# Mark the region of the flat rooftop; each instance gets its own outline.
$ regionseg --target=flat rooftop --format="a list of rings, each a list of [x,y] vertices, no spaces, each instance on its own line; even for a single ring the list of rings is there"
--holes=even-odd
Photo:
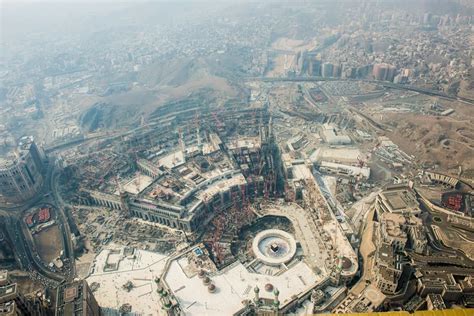
[[[183,165],[185,163],[185,159],[183,151],[178,151],[167,155],[163,157],[158,160],[158,164],[167,168],[170,169]]]
[[[293,165],[292,170],[293,168],[293,177],[295,180],[299,180],[312,179],[313,177],[312,173],[309,167],[303,164],[299,164],[301,165]]]
[[[291,301],[296,296],[312,287],[324,278],[314,273],[305,263],[299,262],[280,275],[276,276],[266,275],[249,272],[242,264],[237,263],[215,275],[210,275],[211,282],[216,286],[216,292],[211,294],[198,276],[188,277],[185,272],[188,262],[187,257],[182,257],[172,262],[165,279],[186,315],[230,315],[244,307],[242,300],[253,299],[255,286],[259,286],[261,298],[273,299],[273,292],[265,291],[265,286],[268,282],[280,291],[279,298],[282,306]]]
[[[386,198],[387,196],[387,200],[391,207],[396,210],[404,208],[408,205],[407,204],[404,200],[399,193],[396,192],[392,193],[385,194]]]
[[[207,197],[211,197],[217,194],[217,193],[226,191],[230,188],[234,186],[239,186],[247,184],[245,177],[240,173],[235,174],[230,178],[225,178],[215,182],[211,184],[206,188],[201,191],[199,191],[198,196],[199,199],[206,199]]]
[[[310,155],[310,159],[313,163],[320,161],[337,161],[352,162],[356,162],[363,156],[360,150],[356,148],[319,148]]]
[[[114,253],[109,249],[104,249],[96,256],[90,276],[86,279],[90,287],[94,288],[94,283],[98,283],[99,287],[95,290],[94,295],[100,306],[118,310],[122,304],[127,303],[132,304],[132,312],[141,315],[155,315],[160,306],[159,294],[156,292],[157,287],[154,281],[163,272],[168,256],[152,252],[135,249],[134,255],[128,256],[123,256],[123,252],[120,254]],[[105,272],[104,269],[107,264],[118,264],[118,269],[114,271]],[[122,287],[129,281],[133,283],[133,288],[129,291]]]
[[[406,190],[400,190],[402,191],[383,192],[382,194],[385,196],[386,200],[393,210],[398,210],[410,207],[412,207],[417,204],[415,200],[409,194]]]
[[[3,303],[12,299],[16,294],[17,288],[17,284],[15,283],[1,287],[0,288],[0,303]]]
[[[261,147],[261,142],[259,137],[243,137],[229,141],[227,145],[229,149],[233,150],[241,148],[253,149],[257,149]]]
[[[133,194],[137,194],[141,192],[146,188],[153,182],[153,178],[150,177],[146,175],[141,174],[137,174],[136,176],[122,184],[123,190]]]

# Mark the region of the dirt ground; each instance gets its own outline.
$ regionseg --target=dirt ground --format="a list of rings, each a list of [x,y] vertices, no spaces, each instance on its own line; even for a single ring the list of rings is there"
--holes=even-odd
[[[20,292],[26,295],[31,294],[33,294],[40,290],[42,290],[42,286],[41,284],[37,282],[32,280],[27,272],[19,270],[12,270],[14,271],[9,271],[9,276],[12,281],[17,283]]]
[[[281,50],[293,51],[306,50],[310,50],[315,48],[317,44],[315,40],[306,41],[295,39],[285,37],[281,37],[276,40],[271,45],[272,49]]]
[[[272,58],[272,66],[271,68],[266,74],[267,77],[282,77],[286,76],[287,72],[287,71],[296,69],[296,60],[295,55],[287,54],[280,54]]]
[[[306,41],[301,40],[282,37],[276,40],[272,43],[271,48],[278,51],[282,51],[287,52],[287,54],[283,53],[278,54],[272,58],[272,62],[273,66],[266,74],[267,77],[276,77],[285,76],[288,70],[296,70],[296,53],[301,51],[314,49],[317,44],[315,41],[316,40]]]
[[[35,246],[41,258],[44,262],[49,263],[55,258],[59,256],[60,252],[63,248],[62,247],[61,233],[57,225],[54,225],[43,230],[39,233],[33,236],[35,242]]]
[[[374,209],[369,211],[366,227],[364,231],[362,236],[362,240],[360,248],[360,252],[363,258],[363,273],[361,278],[359,281],[351,290],[352,293],[359,294],[362,292],[370,278],[371,275],[370,270],[372,269],[374,262],[374,258],[373,253],[375,250],[375,246],[373,242],[374,227],[374,223],[371,219],[374,213]]]
[[[90,252],[81,256],[77,261],[76,259],[76,269],[78,277],[83,278],[87,277],[88,276],[90,267],[93,262],[95,257],[95,253]]]
[[[449,116],[442,116],[426,115],[419,113],[386,113],[383,117],[383,121],[378,120],[386,125],[390,126],[392,132],[387,132],[387,136],[403,150],[410,155],[414,155],[417,162],[421,164],[425,163],[430,166],[437,165],[438,171],[444,172],[453,175],[457,175],[461,165],[463,172],[462,176],[468,179],[474,179],[474,161],[473,157],[474,147],[474,112],[471,106],[454,102],[446,105],[451,108],[455,109],[455,113]]]
[[[85,243],[85,247],[86,251],[76,259],[76,272],[79,278],[85,278],[88,276],[90,267],[94,260],[96,254],[92,251],[92,247],[89,242],[86,238]]]

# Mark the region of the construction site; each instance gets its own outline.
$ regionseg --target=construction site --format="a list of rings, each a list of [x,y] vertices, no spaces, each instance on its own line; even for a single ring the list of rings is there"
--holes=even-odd
[[[211,106],[197,95],[164,105],[142,121],[141,126],[132,131],[99,141],[84,143],[72,149],[63,150],[57,162],[63,170],[60,179],[61,196],[69,206],[78,230],[84,238],[84,249],[78,260],[78,274],[100,283],[94,275],[111,271],[98,271],[97,257],[91,255],[126,247],[161,253],[167,264],[155,273],[159,282],[150,281],[153,287],[161,287],[170,295],[158,297],[162,306],[197,315],[210,312],[218,300],[215,296],[236,292],[235,302],[221,310],[216,306],[216,312],[225,313],[249,310],[298,310],[317,289],[327,289],[328,293],[341,293],[357,274],[359,265],[352,230],[343,222],[335,203],[328,198],[332,196],[317,165],[308,159],[299,161],[293,154],[302,140],[284,141],[280,134],[283,119],[270,110],[268,96],[255,92],[246,104],[237,101]],[[328,137],[320,142],[351,142],[350,137],[346,136],[333,123],[320,133]],[[203,282],[208,288],[204,306],[196,303],[187,308],[188,296],[200,291],[192,288]],[[239,290],[228,288],[226,278],[248,278]],[[255,301],[256,287],[262,290],[259,300]],[[138,260],[132,255],[118,256],[125,259]],[[93,287],[98,291],[105,290],[105,285]],[[119,263],[114,273],[121,275]],[[179,267],[183,272],[168,272]],[[248,303],[242,305],[242,298],[247,298]]]
[[[0,64],[0,202],[0,314],[121,316],[190,315],[326,315],[450,309],[474,308],[474,89],[473,52],[474,0],[402,0],[394,1],[119,1],[113,5],[78,1],[71,6],[45,3],[1,6],[5,11],[5,62]]]
[[[56,212],[52,205],[43,205],[37,208],[36,207],[26,212],[23,219],[28,231],[27,240],[31,245],[33,250],[33,255],[37,257],[42,264],[48,269],[53,272],[64,272],[65,266],[63,260],[65,259],[64,254],[64,241],[60,230]]]
[[[249,81],[249,100],[210,101],[198,94],[165,104],[146,117],[142,116],[138,127],[133,130],[115,133],[62,150],[56,162],[62,170],[59,180],[60,194],[70,212],[74,236],[84,244],[76,263],[78,276],[88,280],[102,308],[139,314],[154,314],[157,303],[165,313],[197,315],[247,314],[268,312],[303,314],[325,312],[380,310],[398,288],[393,286],[388,291],[381,267],[369,278],[366,266],[386,249],[367,240],[367,231],[375,229],[365,223],[370,219],[398,223],[403,221],[373,211],[384,186],[418,184],[421,192],[427,188],[433,193],[435,183],[443,183],[445,191],[438,191],[439,204],[458,213],[471,214],[471,194],[463,182],[436,172],[420,170],[414,158],[394,143],[380,125],[355,108],[345,94],[364,88],[360,93],[370,99],[384,95],[367,84],[363,86],[337,82],[290,84]],[[393,198],[393,209],[405,200],[404,196]],[[452,237],[438,233],[437,238],[453,243]],[[291,91],[288,104],[279,93]],[[469,252],[469,246],[462,243],[454,247]],[[418,219],[405,219],[409,225],[419,225]],[[146,269],[151,275],[137,276]],[[425,235],[414,228],[412,234]]]

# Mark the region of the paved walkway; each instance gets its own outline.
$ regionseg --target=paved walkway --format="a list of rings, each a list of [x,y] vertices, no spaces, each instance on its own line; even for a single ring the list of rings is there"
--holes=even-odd
[[[361,278],[357,284],[350,291],[356,295],[361,293],[366,287],[366,283],[370,281],[371,271],[372,270],[374,257],[373,254],[376,248],[372,240],[374,232],[374,226],[375,222],[371,220],[366,220],[366,225],[363,232],[362,237],[360,248],[360,253],[363,259],[363,273]],[[369,212],[367,218],[373,218],[375,208],[372,208]]]
[[[324,244],[319,235],[319,231],[316,225],[305,210],[296,204],[292,204],[288,205],[270,205],[266,207],[266,211],[264,215],[286,216],[292,223],[295,230],[296,240],[300,242],[305,254],[307,263],[312,269],[319,270],[323,273],[326,273],[325,266],[325,262],[327,258],[327,251],[324,247]]]

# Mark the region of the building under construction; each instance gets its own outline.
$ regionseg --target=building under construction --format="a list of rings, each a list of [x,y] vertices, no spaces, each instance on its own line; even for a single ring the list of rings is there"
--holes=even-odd
[[[221,221],[237,223],[247,215],[246,204],[258,197],[279,196],[283,188],[279,156],[272,134],[272,121],[265,106],[259,107],[245,106],[239,103],[225,105],[225,110],[215,110],[199,102],[199,96],[165,105],[157,110],[132,134],[100,144],[96,153],[87,159],[97,161],[90,163],[79,171],[85,180],[77,199],[82,204],[91,204],[124,211],[127,215],[192,233],[212,219],[217,232],[231,224],[218,224],[222,217],[227,217]],[[109,154],[100,155],[101,149]],[[116,149],[111,153],[110,144]]]

